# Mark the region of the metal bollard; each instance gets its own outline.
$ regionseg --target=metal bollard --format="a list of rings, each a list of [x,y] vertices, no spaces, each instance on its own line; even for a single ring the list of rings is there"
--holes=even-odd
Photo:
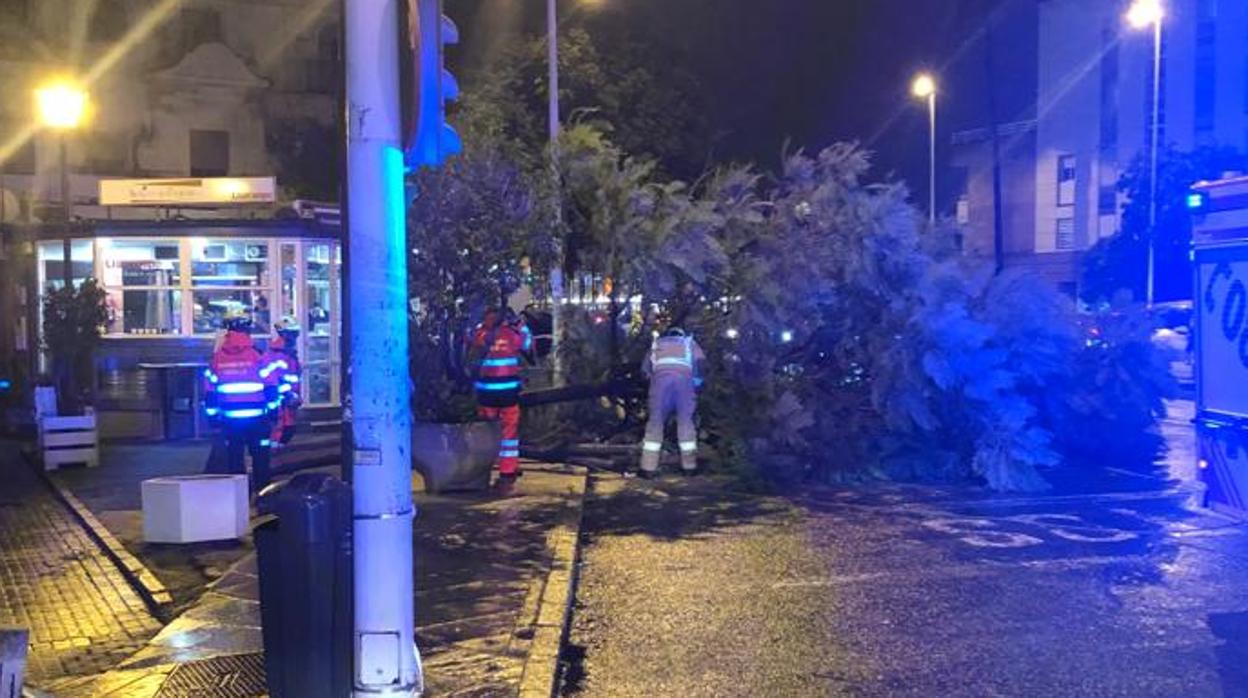
[[[29,630],[21,628],[0,627],[0,698],[21,698],[29,637]]]

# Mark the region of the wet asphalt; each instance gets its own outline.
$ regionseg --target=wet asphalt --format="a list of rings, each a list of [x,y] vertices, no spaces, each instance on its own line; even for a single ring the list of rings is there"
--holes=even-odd
[[[733,491],[728,481],[668,479],[656,483],[601,476],[586,507],[586,535],[573,625],[565,655],[564,695],[582,696],[1083,696],[1248,698],[1248,525],[1192,508],[1191,486],[1154,473],[1072,470],[1050,474],[1056,489],[1041,495],[993,495],[971,488],[904,486],[817,490],[800,497],[761,497]]]

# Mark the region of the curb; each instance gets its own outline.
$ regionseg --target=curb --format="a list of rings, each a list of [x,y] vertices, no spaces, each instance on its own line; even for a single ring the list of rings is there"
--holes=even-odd
[[[161,581],[119,542],[113,535],[89,510],[77,497],[54,481],[33,459],[29,453],[23,451],[23,456],[28,465],[53,492],[58,500],[70,511],[105,554],[117,567],[122,575],[135,590],[155,617],[163,624],[168,624],[172,619],[173,597]]]
[[[520,698],[552,698],[558,690],[560,656],[571,616],[571,609],[574,601],[580,548],[579,543],[589,471],[582,467],[573,467],[579,474],[576,504],[566,508],[560,524],[547,535],[547,548],[552,554],[552,565],[545,578],[531,587],[515,636],[531,641],[522,672],[518,694]]]

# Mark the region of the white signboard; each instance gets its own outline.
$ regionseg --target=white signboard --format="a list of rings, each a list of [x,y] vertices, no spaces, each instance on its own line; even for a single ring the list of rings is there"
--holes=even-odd
[[[1198,251],[1196,299],[1201,408],[1222,414],[1248,417],[1248,245],[1235,248],[1216,248]]]
[[[274,177],[221,177],[213,178],[157,179],[125,179],[103,180],[99,181],[99,199],[102,206],[168,206],[210,204],[272,203],[276,201],[276,183]]]

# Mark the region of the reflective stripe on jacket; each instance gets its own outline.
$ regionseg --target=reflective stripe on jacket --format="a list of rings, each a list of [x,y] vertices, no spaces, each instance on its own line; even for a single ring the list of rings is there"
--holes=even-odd
[[[502,325],[494,328],[478,327],[473,334],[472,347],[483,357],[476,368],[474,385],[480,404],[487,406],[509,406],[517,403],[521,386],[522,354],[531,346],[532,338],[527,327],[523,323],[516,325]]]

